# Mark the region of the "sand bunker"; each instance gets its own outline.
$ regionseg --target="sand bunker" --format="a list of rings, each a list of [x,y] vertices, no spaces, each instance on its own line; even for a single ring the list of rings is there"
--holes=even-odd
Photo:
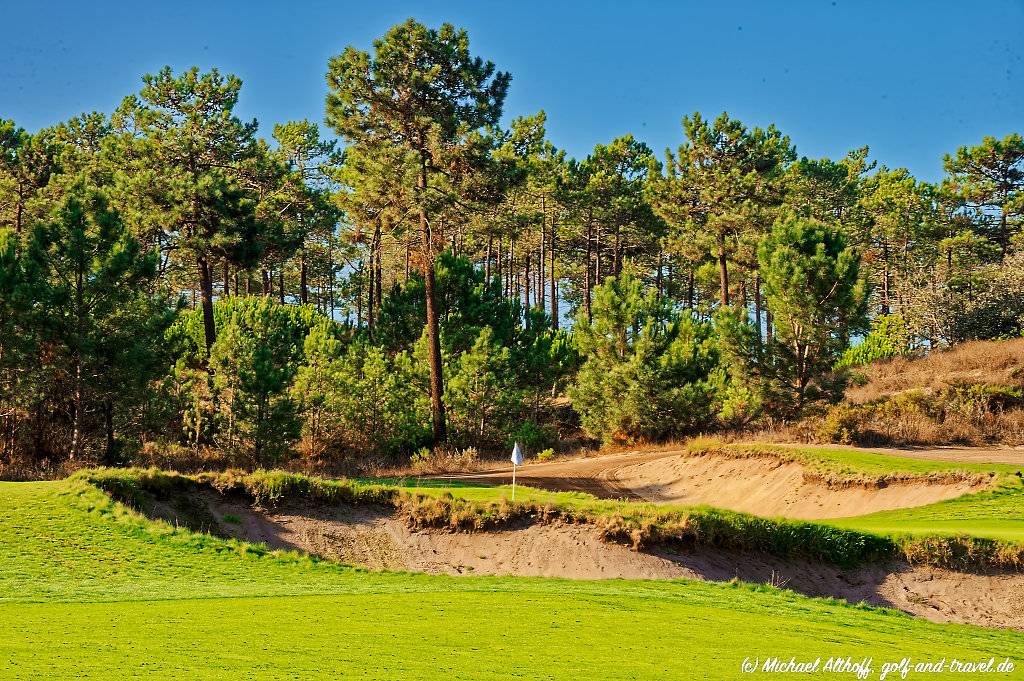
[[[194,521],[197,513],[216,525],[210,529],[247,541],[264,543],[271,547],[296,550],[374,569],[409,570],[452,575],[511,575],[595,579],[599,578],[733,580],[769,584],[817,597],[833,597],[897,609],[938,622],[955,622],[1024,629],[1024,574],[974,574],[898,563],[868,566],[850,570],[808,560],[789,560],[761,554],[731,552],[705,546],[657,548],[638,552],[622,545],[602,541],[596,528],[583,524],[520,524],[496,532],[458,533],[439,531],[412,531],[390,508],[374,507],[292,505],[272,510],[256,508],[209,490],[190,494],[186,504],[159,504],[152,510],[169,521]],[[191,518],[177,517],[173,508],[190,508]]]
[[[969,481],[953,482],[918,481],[894,484],[883,487],[855,487],[835,488],[805,477],[801,464],[760,457],[738,458],[716,455],[689,456],[677,455],[614,469],[613,473],[616,484],[647,500],[691,505],[702,504],[766,516],[783,516],[800,519],[834,518],[861,515],[879,511],[926,505],[981,490],[982,486]]]

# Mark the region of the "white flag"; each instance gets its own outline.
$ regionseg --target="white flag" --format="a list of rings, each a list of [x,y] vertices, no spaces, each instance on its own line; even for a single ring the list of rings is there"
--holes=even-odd
[[[518,442],[519,441],[515,442],[511,458],[512,463],[515,465],[523,465],[523,454]]]

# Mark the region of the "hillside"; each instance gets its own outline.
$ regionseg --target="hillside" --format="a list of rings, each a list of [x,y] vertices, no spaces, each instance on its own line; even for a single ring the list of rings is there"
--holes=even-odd
[[[1024,445],[1024,337],[1012,340],[971,342],[921,356],[900,357],[876,362],[855,369],[853,383],[846,391],[843,402],[832,407],[823,415],[806,418],[790,430],[791,434],[809,441],[870,446],[941,445],[1002,445],[1014,447]]]

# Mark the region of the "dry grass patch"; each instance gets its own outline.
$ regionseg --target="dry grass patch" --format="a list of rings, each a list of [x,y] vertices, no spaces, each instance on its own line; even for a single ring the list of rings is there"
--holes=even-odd
[[[858,369],[866,377],[866,381],[847,389],[846,398],[851,403],[864,403],[891,396],[909,390],[936,391],[960,385],[999,385],[1024,388],[1024,338],[1003,341],[977,341],[962,344],[948,350],[933,352],[924,356],[906,356],[872,363]]]

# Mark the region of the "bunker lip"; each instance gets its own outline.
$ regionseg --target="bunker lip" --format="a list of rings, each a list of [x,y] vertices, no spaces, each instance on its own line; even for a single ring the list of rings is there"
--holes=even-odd
[[[557,577],[575,579],[695,579],[709,581],[738,580],[789,589],[810,596],[839,598],[850,602],[895,608],[937,622],[954,622],[1024,630],[1024,574],[1006,572],[970,573],[893,561],[847,569],[814,560],[782,558],[761,553],[731,551],[704,545],[667,544],[638,552],[620,543],[604,541],[598,528],[590,524],[516,522],[495,531],[465,532],[414,529],[392,508],[374,505],[320,504],[291,501],[271,509],[253,506],[246,500],[207,488],[184,491],[150,505],[150,515],[183,524],[205,518],[212,532],[278,549],[287,549],[378,570],[407,570],[435,574]]]

